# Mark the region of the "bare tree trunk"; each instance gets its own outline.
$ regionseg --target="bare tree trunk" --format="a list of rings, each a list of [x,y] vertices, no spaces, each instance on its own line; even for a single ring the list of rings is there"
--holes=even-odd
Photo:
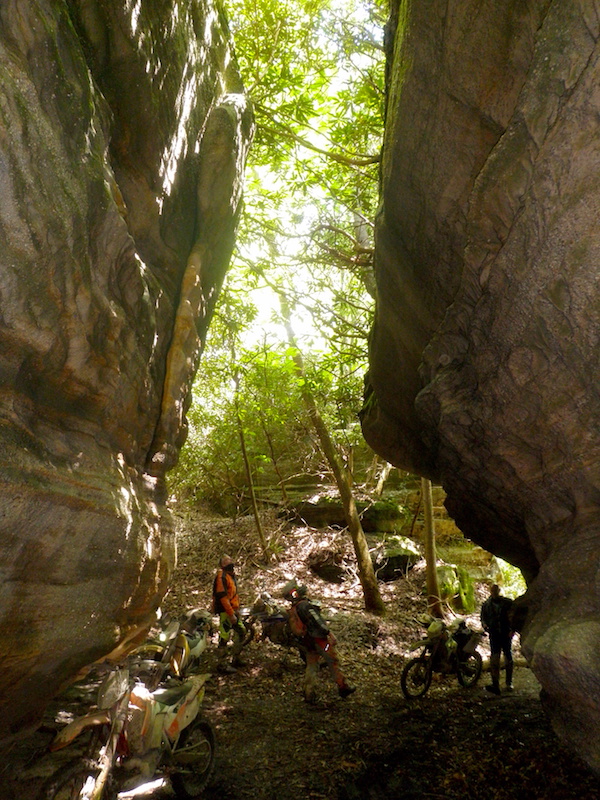
[[[289,307],[284,297],[280,295],[281,307],[289,342],[294,351],[294,361],[296,372],[301,381],[301,390],[302,398],[321,446],[324,455],[333,473],[341,498],[347,523],[355,550],[366,610],[381,616],[385,615],[385,606],[380,594],[377,581],[366,540],[352,491],[352,476],[346,468],[338,451],[320,414],[314,397],[305,378],[303,358],[297,344],[291,323]]]
[[[428,610],[432,616],[442,618],[443,614],[437,574],[437,562],[435,540],[435,534],[433,518],[433,506],[431,480],[421,477],[421,492],[423,501],[425,532],[426,582],[428,598]]]

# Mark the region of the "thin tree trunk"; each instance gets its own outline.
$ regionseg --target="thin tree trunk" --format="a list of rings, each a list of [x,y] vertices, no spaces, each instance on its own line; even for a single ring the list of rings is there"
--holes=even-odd
[[[245,440],[242,422],[238,414],[238,426],[241,449],[247,477],[251,503],[256,526],[264,556],[265,562],[269,562],[269,557],[268,546],[262,525],[259,513],[254,486]]]
[[[368,469],[365,479],[364,487],[366,491],[369,491],[376,486],[376,478],[380,460],[379,456],[376,454],[374,454],[372,459],[371,464]]]
[[[233,377],[234,383],[234,400],[241,451],[246,473],[251,503],[256,527],[266,564],[269,560],[269,553],[268,546],[259,513],[250,463],[248,456],[243,424],[239,411],[238,400],[240,375],[236,372]],[[235,353],[232,351],[232,360],[235,364]]]
[[[425,530],[426,583],[428,598],[428,609],[430,614],[435,617],[442,618],[443,616],[437,573],[437,562],[435,540],[435,534],[433,518],[433,506],[431,480],[421,477],[421,491],[423,502]]]
[[[380,473],[377,484],[375,490],[375,494],[379,497],[381,497],[385,483],[391,471],[392,467],[391,463],[385,462]]]
[[[279,486],[281,490],[283,503],[286,505],[288,504],[288,497],[285,484],[286,479],[282,474],[279,468],[274,448],[271,434],[268,430],[266,424],[262,415],[261,415],[260,420],[262,429],[266,439],[269,449],[270,458],[274,469],[279,479]]]
[[[347,523],[352,540],[357,560],[360,581],[362,586],[366,610],[381,616],[385,615],[385,606],[380,594],[377,581],[366,540],[352,491],[352,477],[344,465],[341,457],[320,414],[314,397],[305,378],[304,363],[292,329],[290,310],[284,297],[280,294],[280,300],[284,322],[289,342],[294,351],[293,358],[297,375],[301,380],[301,390],[302,398],[319,441],[324,455],[333,473],[341,498]]]

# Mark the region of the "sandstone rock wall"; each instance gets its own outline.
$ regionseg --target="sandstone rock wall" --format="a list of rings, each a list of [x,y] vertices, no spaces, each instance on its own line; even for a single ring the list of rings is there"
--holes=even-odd
[[[600,573],[599,569],[600,507],[600,362],[600,139],[597,132],[600,115],[600,4],[591,0],[505,0],[433,0],[423,3],[395,0],[388,32],[388,106],[381,175],[382,201],[376,233],[377,312],[372,337],[370,373],[362,426],[368,442],[391,463],[441,482],[447,492],[447,508],[468,537],[522,568],[530,584],[523,602],[526,619],[522,635],[524,650],[542,686],[557,731],[591,763],[600,770]]]
[[[0,636],[0,701],[4,738],[34,723],[47,698],[83,666],[106,654],[145,625],[163,593],[175,562],[171,524],[164,508],[164,478],[184,438],[189,389],[204,336],[231,251],[240,198],[240,180],[253,126],[232,55],[227,26],[212,0],[58,0],[4,0],[0,5],[0,382]]]

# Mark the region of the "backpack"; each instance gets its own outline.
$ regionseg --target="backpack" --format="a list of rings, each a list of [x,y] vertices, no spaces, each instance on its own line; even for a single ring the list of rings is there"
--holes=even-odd
[[[327,638],[330,632],[325,622],[320,615],[320,607],[307,601],[302,601],[298,605],[298,614],[306,626],[306,633],[313,638]]]

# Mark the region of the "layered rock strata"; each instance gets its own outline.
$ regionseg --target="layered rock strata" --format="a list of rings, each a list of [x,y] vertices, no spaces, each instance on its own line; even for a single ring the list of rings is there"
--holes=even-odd
[[[3,738],[34,725],[47,699],[81,668],[121,647],[145,627],[165,590],[174,565],[173,533],[165,505],[165,475],[183,442],[190,387],[206,330],[231,252],[241,196],[241,175],[253,127],[233,58],[226,23],[211,0],[136,0],[5,0],[0,5],[0,386],[0,527],[0,699]]]
[[[377,313],[372,336],[363,428],[367,441],[391,463],[442,483],[447,493],[447,508],[468,537],[522,569],[530,585],[523,602],[522,646],[543,688],[543,696],[559,735],[600,770],[600,434],[600,272],[600,48],[600,5],[592,0],[565,3],[558,0],[434,0],[424,3],[395,0],[388,32],[388,106],[381,175],[382,202],[376,232]]]

